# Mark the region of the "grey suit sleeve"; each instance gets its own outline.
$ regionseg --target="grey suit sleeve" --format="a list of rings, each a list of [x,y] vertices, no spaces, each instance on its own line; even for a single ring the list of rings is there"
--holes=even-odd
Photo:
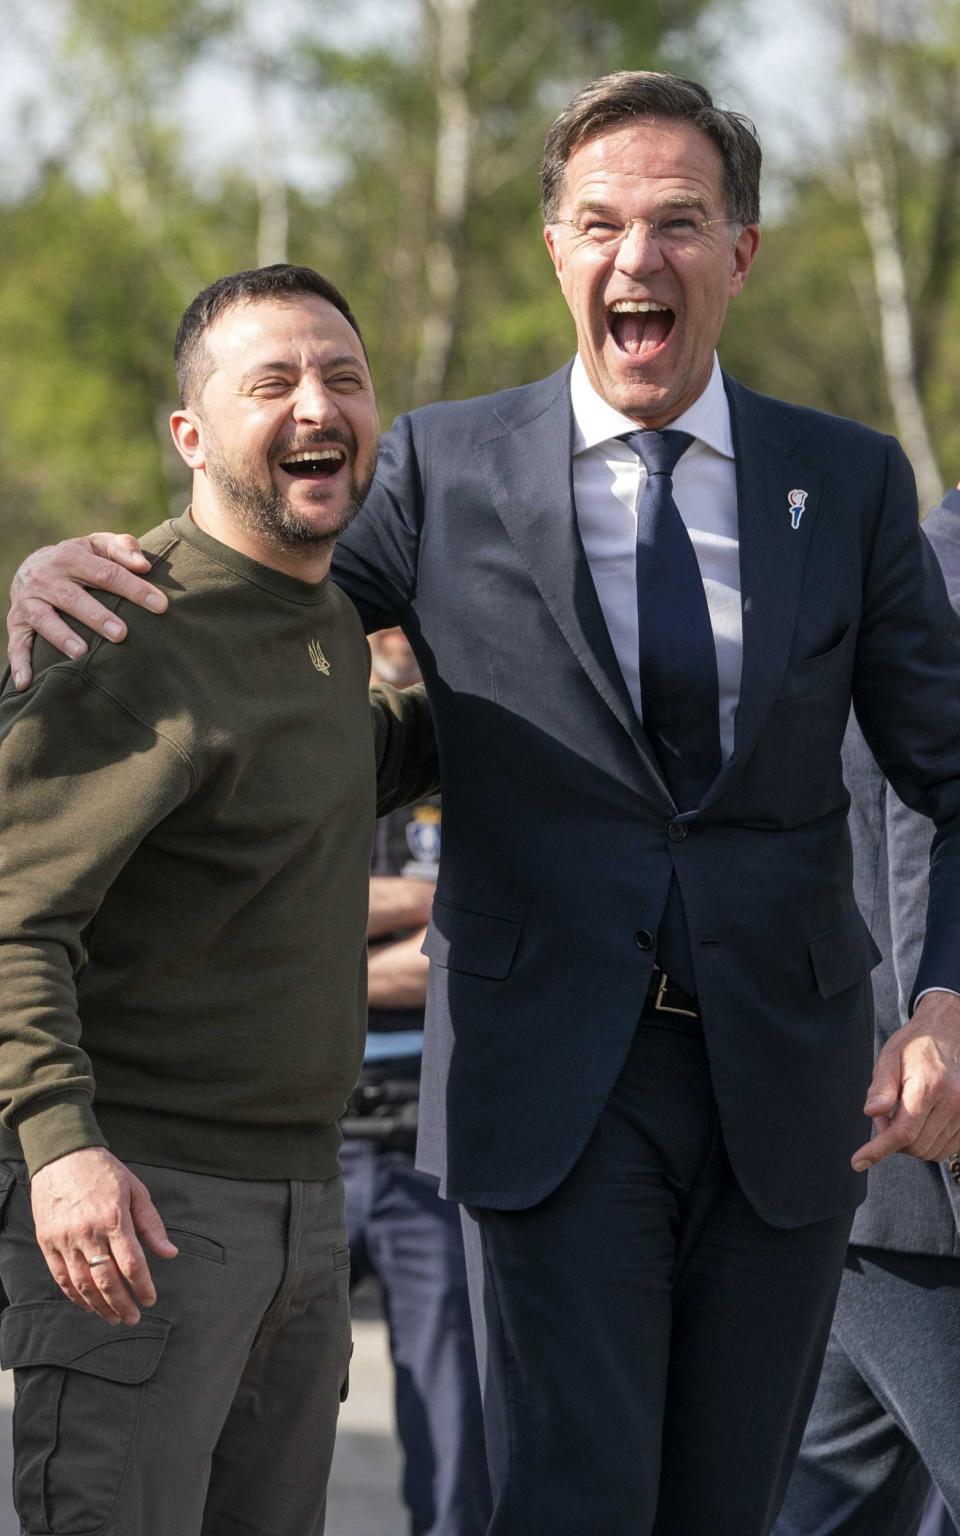
[[[851,715],[843,746],[843,772],[851,798],[849,823],[853,852],[854,893],[857,904],[883,957],[872,976],[875,1019],[875,1050],[879,1049],[885,1041],[903,1022],[896,970],[893,960],[892,914],[888,812],[893,793],[869,749],[855,719]],[[916,938],[922,942],[922,925]],[[930,826],[921,818],[914,818],[923,825]]]
[[[931,822],[908,808],[891,789],[886,795],[886,835],[890,880],[891,955],[897,984],[900,1020],[908,1018],[912,986],[919,968],[928,909],[930,853],[934,830]]]

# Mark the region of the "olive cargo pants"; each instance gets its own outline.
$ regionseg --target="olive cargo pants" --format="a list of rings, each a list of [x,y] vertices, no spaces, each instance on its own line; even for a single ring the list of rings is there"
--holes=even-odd
[[[135,1327],[113,1326],[67,1302],[50,1275],[35,1239],[25,1165],[0,1162],[0,1277],[10,1302],[0,1326],[0,1362],[15,1371],[14,1500],[25,1536],[318,1536],[323,1531],[326,1491],[339,1403],[345,1393],[350,1349],[348,1267],[341,1177],[324,1182],[239,1181],[138,1164],[129,1165],[148,1188],[180,1255],[172,1261],[149,1259],[159,1299]]]

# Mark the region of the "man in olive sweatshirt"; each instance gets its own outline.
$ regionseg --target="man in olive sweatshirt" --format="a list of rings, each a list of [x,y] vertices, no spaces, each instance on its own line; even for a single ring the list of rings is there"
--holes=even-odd
[[[117,648],[88,633],[89,649],[72,661],[43,646],[30,690],[18,694],[7,676],[0,700],[0,1276],[10,1301],[0,1332],[0,1358],[17,1375],[14,1498],[24,1531],[87,1530],[122,1536],[308,1536],[323,1529],[326,1479],[349,1360],[348,1267],[336,1123],[361,1065],[365,1009],[367,872],[375,814],[435,788],[435,752],[423,694],[366,693],[370,657],[357,614],[327,578],[335,540],[365,497],[377,457],[378,418],[363,345],[346,300],[310,269],[279,266],[220,280],[197,297],[182,319],[175,350],[182,404],[170,421],[177,449],[194,474],[193,507],[144,539],[170,614],[164,626],[117,598],[134,644]]]

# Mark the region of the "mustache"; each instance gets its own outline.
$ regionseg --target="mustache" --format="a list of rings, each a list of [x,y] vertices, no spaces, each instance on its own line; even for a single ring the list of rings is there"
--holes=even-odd
[[[347,432],[338,428],[331,428],[324,431],[312,431],[294,435],[271,449],[270,462],[274,463],[290,453],[319,449],[333,445],[342,447],[352,459],[356,456],[356,439],[352,432]]]

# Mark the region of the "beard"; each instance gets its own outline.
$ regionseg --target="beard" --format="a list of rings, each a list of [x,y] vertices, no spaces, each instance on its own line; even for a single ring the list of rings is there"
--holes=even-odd
[[[355,439],[333,428],[323,434],[322,444],[337,443],[347,451],[352,464],[348,494],[344,504],[322,527],[309,517],[298,511],[288,497],[274,487],[265,488],[252,473],[244,474],[241,467],[229,467],[218,440],[206,427],[206,473],[217,495],[230,510],[241,528],[271,547],[283,551],[316,550],[333,544],[352,522],[368,495],[376,467],[376,454],[370,463],[361,465],[357,463]],[[323,506],[329,493],[319,485],[307,492],[308,500]],[[297,448],[319,446],[320,438],[296,443]]]

